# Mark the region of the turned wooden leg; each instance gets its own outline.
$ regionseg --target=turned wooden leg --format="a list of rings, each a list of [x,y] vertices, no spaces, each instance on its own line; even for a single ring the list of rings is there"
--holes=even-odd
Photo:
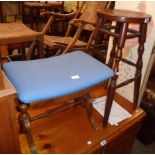
[[[147,28],[147,24],[141,24],[140,26],[140,30],[141,36],[139,38],[139,42],[138,55],[138,59],[136,65],[136,71],[135,75],[136,79],[134,85],[134,104],[135,108],[137,107],[139,94],[141,81],[142,72],[143,62],[142,58],[144,50],[144,44],[146,40],[146,34]]]
[[[114,63],[114,58],[116,57],[114,57],[116,52],[117,42],[117,38],[114,38],[113,41],[113,46],[110,53],[109,59],[107,65],[111,68],[112,68]],[[121,24],[118,22],[117,21],[116,26],[115,33],[119,33],[120,28]],[[106,88],[108,88],[108,84],[110,83],[110,79],[109,79],[106,84]]]
[[[31,152],[32,153],[37,153],[35,144],[34,143],[33,136],[32,138],[31,126],[31,122],[30,117],[27,111],[28,109],[28,105],[26,104],[20,103],[18,107],[19,107],[20,114],[19,115],[19,122],[21,131],[26,133],[26,135],[28,142]]]
[[[115,49],[115,54],[113,56],[114,58],[113,69],[115,73],[115,74],[111,80],[110,80],[108,88],[108,92],[107,99],[106,103],[104,116],[103,121],[103,126],[105,127],[107,126],[110,113],[114,97],[114,95],[116,87],[116,83],[118,78],[119,70],[119,64],[121,60],[122,56],[122,49],[124,46],[128,28],[128,23],[121,23],[123,24],[119,25],[120,29],[116,31],[118,32],[119,30],[119,38],[117,40],[117,51],[115,47],[114,51]],[[116,46],[115,44],[116,44],[114,40],[113,45]]]
[[[108,62],[108,66],[111,68],[112,68],[114,61],[114,57],[116,49],[117,43],[117,38],[114,38],[113,41],[113,46],[111,50]],[[118,33],[120,28],[120,23],[118,22],[117,21],[116,26],[115,33]]]
[[[94,117],[93,116],[93,106],[91,100],[90,102],[90,97],[88,94],[84,96],[83,99],[83,103],[82,104],[86,110],[89,121],[92,127],[96,130],[98,130],[98,126],[96,121]]]

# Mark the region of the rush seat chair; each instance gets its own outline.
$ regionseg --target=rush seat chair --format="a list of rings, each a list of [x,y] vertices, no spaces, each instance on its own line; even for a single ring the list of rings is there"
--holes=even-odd
[[[80,50],[88,52],[92,49],[91,43],[93,38],[92,37],[94,28],[98,18],[97,17],[97,10],[100,9],[107,9],[111,7],[112,3],[108,1],[106,2],[83,2],[77,11],[77,12],[74,17],[68,15],[68,17],[73,17],[70,21],[68,25],[67,30],[65,34],[65,36],[56,36],[44,35],[44,46],[47,52],[48,51],[55,49],[58,49],[58,51],[55,55],[64,54],[71,51]],[[47,12],[46,15],[48,15],[52,17],[53,19],[53,21],[58,18],[66,18],[67,16],[64,14],[49,12]],[[87,40],[81,39],[83,35],[84,31],[89,31],[89,35],[87,35]],[[76,30],[74,34],[71,33],[75,30],[76,27]],[[55,24],[53,23],[55,22],[51,22],[51,25]],[[82,10],[82,14],[81,12]]]
[[[82,104],[86,109],[89,120],[92,126],[97,130],[97,125],[93,117],[92,112],[92,106],[90,98],[89,93],[99,88],[102,88],[105,81],[110,79],[114,74],[113,70],[104,64],[87,54],[81,51],[76,51],[58,56],[36,60],[22,61],[11,62],[3,64],[3,69],[6,74],[12,83],[16,90],[19,98],[19,106],[18,104],[19,112],[19,123],[22,131],[26,133],[27,139],[32,153],[37,153],[37,151],[33,138],[31,130],[31,121],[47,116],[48,112],[40,114],[36,116],[32,117],[28,114],[28,108],[35,103],[39,104],[39,101],[45,101],[43,100],[53,99],[55,101],[61,102],[74,99],[75,103],[72,105],[67,105],[61,106],[55,111],[60,111],[68,108],[76,104]],[[50,113],[53,113],[53,108]],[[45,106],[41,104],[44,109]]]

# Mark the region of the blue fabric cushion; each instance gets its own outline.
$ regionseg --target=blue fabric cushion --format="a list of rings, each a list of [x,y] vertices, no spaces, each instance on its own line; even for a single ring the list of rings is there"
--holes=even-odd
[[[3,65],[3,68],[5,72],[17,91],[20,100],[25,103],[29,103],[58,97],[62,96],[82,90],[89,87],[106,80],[114,75],[113,70],[108,67],[92,57],[85,53],[81,51],[76,51],[71,53],[59,56],[54,56],[56,57],[35,60],[10,62]]]

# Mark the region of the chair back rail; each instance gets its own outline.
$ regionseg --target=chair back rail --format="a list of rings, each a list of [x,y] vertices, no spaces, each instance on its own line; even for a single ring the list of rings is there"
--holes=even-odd
[[[97,1],[93,2],[82,2],[79,8],[76,12],[72,12],[67,14],[63,14],[52,12],[47,11],[46,15],[52,16],[52,22],[49,20],[51,20],[50,17],[43,31],[44,35],[47,32],[50,27],[50,23],[52,25],[57,18],[60,19],[71,19],[69,22],[66,33],[64,37],[59,37],[59,39],[56,35],[55,39],[52,37],[46,37],[45,46],[47,49],[46,51],[50,49],[53,50],[54,47],[57,48],[59,47],[54,45],[57,44],[60,46],[59,52],[57,52],[62,54],[72,51],[70,50],[74,50],[75,45],[77,50],[78,48],[78,42],[81,37],[83,30],[85,30],[89,31],[89,36],[87,37],[87,41],[82,41],[85,43],[85,47],[84,49],[82,45],[82,50],[86,51],[87,52],[90,50],[93,40],[94,39],[92,33],[94,30],[94,28],[98,18],[97,15],[97,10],[100,9],[106,9],[111,8],[111,7],[113,3],[108,1],[106,2],[100,2]],[[68,40],[67,37],[69,37],[70,42],[66,41]],[[75,32],[74,35],[72,33],[74,29]],[[81,49],[81,45],[79,45],[79,49]],[[76,32],[74,28],[77,27]],[[61,49],[62,52],[60,52]],[[72,36],[72,40],[71,39]],[[62,50],[63,48],[63,52]]]

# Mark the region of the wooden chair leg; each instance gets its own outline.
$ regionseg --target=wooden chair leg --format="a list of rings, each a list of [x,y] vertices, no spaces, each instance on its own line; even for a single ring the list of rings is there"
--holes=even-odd
[[[93,116],[93,106],[91,100],[90,102],[90,97],[88,94],[84,96],[83,99],[83,103],[82,104],[86,110],[89,121],[92,127],[96,130],[98,130],[98,125],[94,117]]]
[[[117,40],[114,39],[113,43],[113,47],[112,52],[115,56],[114,57],[113,55],[114,59],[112,58],[112,54],[109,62],[109,66],[111,66],[112,64],[110,63],[113,63],[113,71],[114,69],[115,74],[112,78],[109,84],[108,93],[106,104],[104,117],[103,122],[103,126],[106,127],[108,123],[109,115],[111,110],[112,102],[113,104],[114,95],[116,87],[116,82],[118,78],[119,68],[119,64],[122,58],[122,50],[125,44],[125,41],[127,33],[128,27],[128,23],[117,23],[117,30],[114,31],[119,32],[119,36]]]
[[[106,127],[107,126],[110,113],[113,101],[116,87],[116,81],[114,80],[112,80],[109,85],[107,99],[106,103],[104,116],[103,121],[103,127]]]
[[[24,60],[26,60],[26,53],[25,48],[22,48],[21,51],[23,61]]]
[[[23,103],[19,104],[19,108],[20,112],[19,117],[19,121],[21,129],[21,131],[26,133],[26,135],[28,142],[31,152],[32,153],[37,153],[36,148],[32,134],[31,129],[31,122],[30,117],[27,111],[28,109],[28,105],[26,104],[21,104]]]
[[[59,49],[56,53],[55,56],[61,55],[63,51],[61,50],[63,49]]]
[[[32,58],[32,54],[33,54],[35,50],[37,45],[37,41],[35,39],[35,42],[34,40],[32,44],[31,44],[27,54],[26,59],[29,60]]]

